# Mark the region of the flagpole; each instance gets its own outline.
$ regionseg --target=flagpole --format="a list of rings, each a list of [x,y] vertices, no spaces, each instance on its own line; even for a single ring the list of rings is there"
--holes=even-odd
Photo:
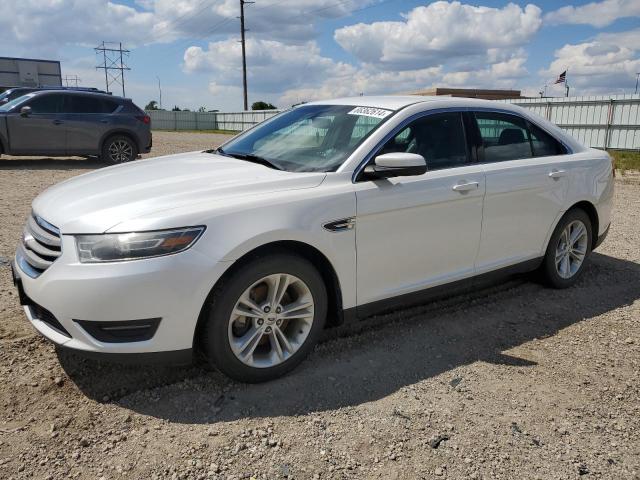
[[[565,97],[568,98],[569,94],[569,88],[570,90],[569,84],[567,79],[568,77],[568,66],[565,71]]]

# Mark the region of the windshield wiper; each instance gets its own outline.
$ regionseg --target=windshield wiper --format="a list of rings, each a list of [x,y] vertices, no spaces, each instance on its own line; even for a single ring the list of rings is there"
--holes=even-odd
[[[269,167],[270,168],[278,170],[284,170],[274,163],[262,157],[256,155],[250,154],[233,153],[224,151],[222,148],[217,148],[214,152],[222,155],[247,161]]]

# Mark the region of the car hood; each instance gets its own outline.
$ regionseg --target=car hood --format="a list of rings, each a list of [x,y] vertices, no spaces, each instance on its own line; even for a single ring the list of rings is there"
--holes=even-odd
[[[159,211],[209,202],[212,210],[225,204],[225,200],[246,196],[252,196],[286,190],[311,188],[321,185],[326,173],[301,173],[280,171],[245,161],[206,152],[192,152],[153,158],[101,169],[69,179],[51,187],[38,196],[33,203],[34,212],[64,233],[102,233],[121,222]]]

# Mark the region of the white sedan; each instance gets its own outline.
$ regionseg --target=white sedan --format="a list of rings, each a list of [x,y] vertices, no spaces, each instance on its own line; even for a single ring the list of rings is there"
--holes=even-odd
[[[275,378],[295,368],[311,350],[325,327],[420,302],[473,284],[489,275],[539,270],[551,287],[570,287],[580,275],[591,252],[604,238],[610,225],[613,190],[612,164],[608,153],[583,146],[549,122],[521,108],[502,103],[468,99],[390,96],[349,98],[311,103],[281,113],[214,150],[159,157],[94,171],[53,186],[36,198],[15,257],[14,274],[27,317],[38,331],[58,345],[90,354],[125,361],[187,361],[199,350],[211,364],[235,379],[254,382]]]

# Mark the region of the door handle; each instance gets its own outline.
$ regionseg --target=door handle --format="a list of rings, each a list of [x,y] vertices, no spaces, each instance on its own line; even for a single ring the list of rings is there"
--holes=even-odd
[[[555,179],[565,176],[566,172],[563,170],[559,170],[555,169],[548,173],[548,175],[549,177]]]
[[[53,120],[53,124],[55,125],[59,125],[63,123],[63,121],[61,120],[55,119],[57,120]]]
[[[477,182],[470,182],[466,183],[461,183],[457,184],[452,187],[453,190],[456,191],[463,193],[468,191],[475,190],[479,188],[479,183]]]
[[[109,123],[109,120],[105,119],[101,119],[103,120],[100,120],[100,122],[105,124]]]

